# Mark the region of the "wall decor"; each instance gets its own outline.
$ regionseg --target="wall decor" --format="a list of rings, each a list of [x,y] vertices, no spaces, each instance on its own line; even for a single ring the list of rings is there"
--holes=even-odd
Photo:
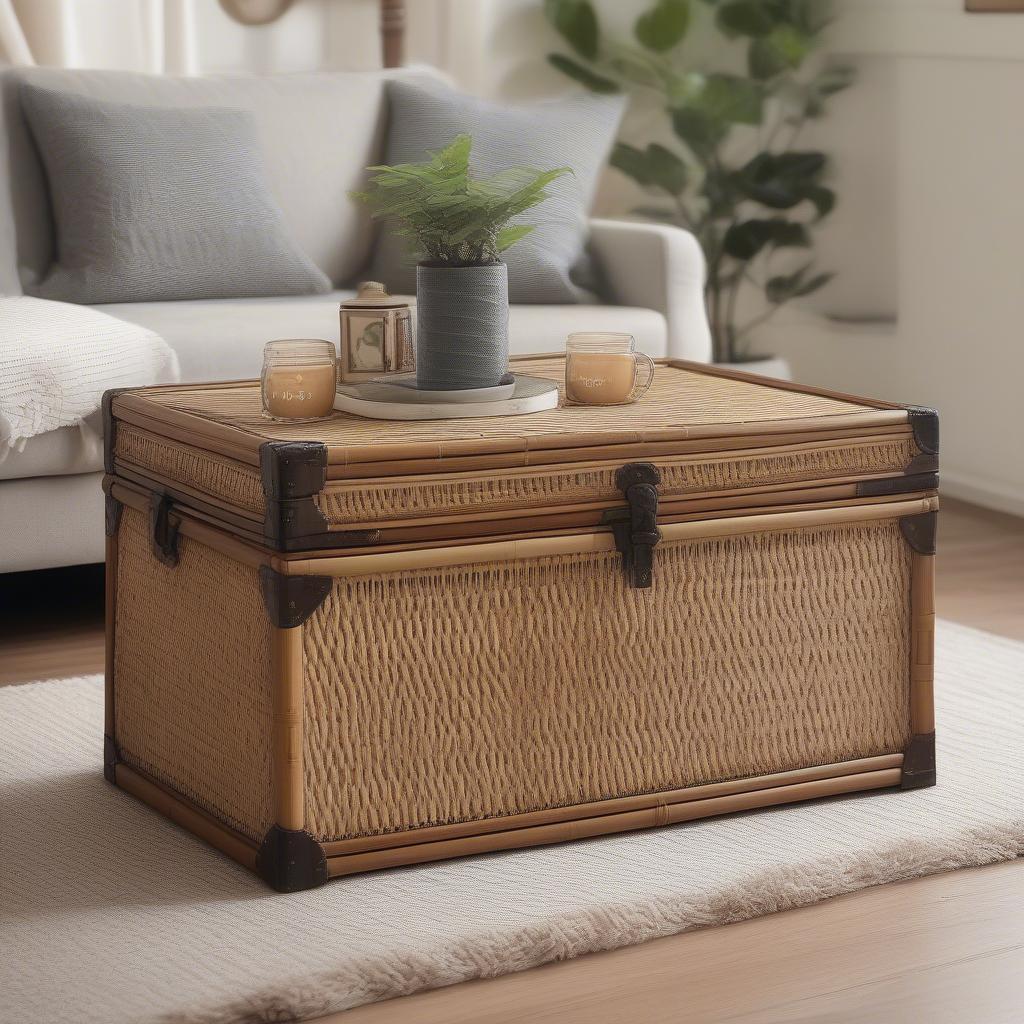
[[[268,24],[278,19],[292,6],[293,0],[219,0],[221,8],[233,19],[245,25],[256,26]]]

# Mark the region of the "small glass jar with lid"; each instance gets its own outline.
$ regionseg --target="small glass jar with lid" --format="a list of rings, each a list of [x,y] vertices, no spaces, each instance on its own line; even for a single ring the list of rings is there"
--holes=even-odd
[[[264,359],[261,380],[263,415],[274,420],[300,421],[316,420],[328,416],[333,410],[337,379],[336,350],[332,342],[320,339],[279,339],[267,343],[264,348]]]
[[[344,383],[357,383],[410,372],[415,369],[412,317],[411,307],[407,301],[389,294],[384,284],[372,281],[361,282],[354,298],[342,301],[340,305],[340,335],[339,382]]]

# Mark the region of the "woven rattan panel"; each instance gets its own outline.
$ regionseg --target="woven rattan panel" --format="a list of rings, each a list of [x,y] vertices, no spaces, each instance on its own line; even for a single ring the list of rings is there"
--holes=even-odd
[[[180,564],[167,568],[152,555],[147,534],[147,518],[140,512],[125,506],[118,536],[114,693],[116,738],[125,761],[151,774],[252,839],[262,838],[271,822],[270,724],[271,720],[269,628],[255,571],[187,538],[180,538]]]
[[[646,591],[626,588],[617,553],[576,555],[336,580],[331,594],[304,627],[306,666],[305,763],[308,829],[325,840],[534,810],[900,751],[909,739],[909,551],[895,521],[662,544],[657,550],[654,588]]]
[[[204,450],[163,438],[128,424],[120,424],[115,434],[115,454],[117,459],[150,474],[181,483],[219,499],[236,508],[262,515],[265,510],[265,498],[258,470]]]
[[[356,483],[330,483],[316,501],[330,524],[372,523],[424,515],[525,508],[591,502],[621,502],[622,496],[614,481],[620,462],[564,468],[462,473],[447,477],[405,478],[395,481],[360,481]],[[734,488],[875,474],[902,472],[917,450],[909,439],[841,445],[836,442],[821,442],[798,450],[725,456],[720,458],[699,457],[653,460],[661,472],[660,496],[666,497]]]
[[[871,411],[867,407],[843,401],[693,372],[669,366],[659,366],[650,393],[636,405],[606,408],[566,407],[527,416],[420,422],[372,421],[337,412],[329,421],[293,424],[269,421],[261,415],[259,388],[253,383],[224,388],[159,388],[145,393],[152,402],[232,425],[260,437],[287,440],[319,440],[338,445],[394,444],[412,442],[443,442],[458,438],[511,438],[608,431],[635,431],[638,435],[662,427],[775,421],[807,417],[825,417]],[[563,359],[530,360],[515,367],[523,372],[561,381],[564,375]]]

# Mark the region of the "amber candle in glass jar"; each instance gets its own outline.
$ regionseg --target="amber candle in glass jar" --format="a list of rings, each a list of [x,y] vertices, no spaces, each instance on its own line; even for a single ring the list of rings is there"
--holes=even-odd
[[[577,332],[569,335],[566,346],[565,396],[568,404],[604,406],[628,404],[639,400],[652,386],[656,365],[648,355],[635,351],[635,339],[629,334],[605,332]]]
[[[264,416],[277,420],[312,420],[325,417],[332,412],[336,389],[336,349],[332,342],[319,339],[282,339],[269,342],[265,346],[261,383]]]

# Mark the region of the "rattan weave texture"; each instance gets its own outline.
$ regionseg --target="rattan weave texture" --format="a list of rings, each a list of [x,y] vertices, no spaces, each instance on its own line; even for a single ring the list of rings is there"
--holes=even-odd
[[[588,502],[621,503],[621,493],[614,480],[621,461],[606,464],[553,469],[539,467],[522,470],[454,474],[446,478],[432,477],[350,483],[331,482],[316,500],[329,524],[373,523],[423,515],[516,509]],[[663,498],[742,487],[873,474],[902,472],[916,451],[910,439],[846,445],[822,441],[795,451],[750,453],[717,458],[706,456],[652,460],[662,473],[659,494]]]
[[[824,417],[870,412],[869,407],[826,397],[708,375],[670,366],[659,366],[650,392],[636,405],[606,408],[571,406],[523,417],[504,417],[460,420],[456,426],[449,421],[392,422],[367,420],[339,412],[326,421],[302,424],[267,421],[261,414],[259,388],[250,382],[231,387],[203,388],[176,387],[149,390],[145,394],[152,402],[233,426],[258,437],[286,440],[317,440],[339,445],[390,445],[413,441],[444,442],[457,438],[498,438],[614,431],[635,431],[639,436],[656,428],[714,424],[766,422],[809,417]],[[561,382],[564,376],[563,359],[524,361],[523,371]]]
[[[260,474],[258,470],[217,454],[153,434],[129,424],[121,424],[115,433],[115,455],[118,460],[142,471],[183,483],[192,489],[204,492],[222,500],[237,508],[262,515],[266,505]]]
[[[894,520],[672,543],[659,545],[654,589],[628,589],[615,553],[573,555],[336,580],[329,598],[303,627],[306,665],[304,761],[307,829],[323,840],[502,815],[901,751],[909,738],[909,610],[910,552]]]
[[[145,515],[126,506],[119,529],[114,678],[116,736],[125,761],[173,787],[218,818],[253,839],[262,838],[271,823],[271,666],[268,623],[255,570],[186,537],[180,540],[180,562],[174,569],[163,566],[151,553]]]
[[[467,473],[329,483],[315,499],[329,524],[377,523],[424,515],[531,508],[589,502],[615,503],[622,499],[614,478],[619,462]],[[661,495],[666,497],[752,486],[902,472],[916,451],[910,438],[845,444],[829,440],[769,451],[654,459],[662,474]],[[240,510],[262,516],[266,508],[259,470],[202,449],[156,435],[125,423],[116,430],[116,455],[123,465],[181,484]]]

